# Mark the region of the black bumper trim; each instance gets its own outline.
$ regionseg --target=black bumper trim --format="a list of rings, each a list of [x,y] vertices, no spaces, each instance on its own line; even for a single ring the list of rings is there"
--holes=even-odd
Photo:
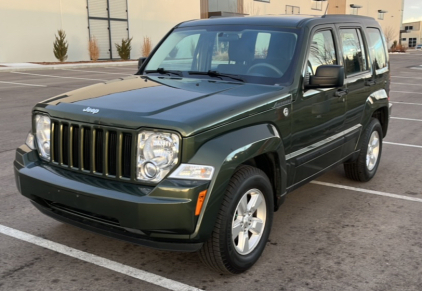
[[[67,223],[80,228],[124,241],[160,250],[187,252],[196,252],[202,248],[203,243],[185,243],[175,242],[159,241],[140,237],[133,233],[120,228],[110,226],[95,222],[95,221],[85,219],[81,217],[65,212],[58,211],[42,205],[35,201],[31,200],[32,204],[41,212],[46,215],[61,222]]]

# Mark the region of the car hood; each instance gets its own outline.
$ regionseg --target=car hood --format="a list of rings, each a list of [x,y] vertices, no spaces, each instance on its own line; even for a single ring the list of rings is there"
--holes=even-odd
[[[183,136],[190,136],[208,129],[246,117],[270,108],[283,91],[281,86],[274,86],[228,82],[205,79],[187,79],[160,77],[131,76],[128,77],[93,85],[45,100],[36,106],[35,110],[47,111],[52,117],[83,122],[116,127],[135,129],[143,127],[176,130]]]

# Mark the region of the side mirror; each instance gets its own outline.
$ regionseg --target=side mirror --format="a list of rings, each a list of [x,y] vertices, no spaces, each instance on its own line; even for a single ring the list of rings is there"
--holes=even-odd
[[[143,64],[146,59],[146,57],[141,57],[140,59],[139,57],[138,64],[138,68],[139,70],[142,64]]]
[[[304,86],[306,89],[317,88],[323,88],[342,87],[344,84],[344,80],[345,76],[344,71],[344,67],[339,65],[322,65],[317,68],[315,76],[310,76],[309,84]]]

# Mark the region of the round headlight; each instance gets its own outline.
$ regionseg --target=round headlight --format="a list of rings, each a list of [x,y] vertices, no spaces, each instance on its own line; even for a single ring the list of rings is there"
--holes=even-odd
[[[35,116],[36,128],[36,136],[38,149],[41,157],[47,160],[51,159],[50,158],[50,135],[51,121],[49,117],[44,115],[37,115]]]
[[[178,162],[180,140],[177,134],[163,132],[143,131],[138,136],[137,172],[137,179],[144,181],[157,182],[161,181]]]

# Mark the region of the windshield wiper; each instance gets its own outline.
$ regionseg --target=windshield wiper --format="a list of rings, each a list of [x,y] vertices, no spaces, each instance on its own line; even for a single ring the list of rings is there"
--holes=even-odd
[[[237,75],[221,73],[217,71],[210,70],[206,72],[196,71],[189,71],[188,73],[191,75],[207,75],[213,77],[227,77],[237,81],[244,82],[244,80]]]
[[[181,77],[183,76],[183,75],[182,71],[172,70],[166,70],[163,68],[158,68],[155,70],[145,70],[144,72],[148,74],[151,73],[167,74],[168,75],[172,74],[177,75]]]

